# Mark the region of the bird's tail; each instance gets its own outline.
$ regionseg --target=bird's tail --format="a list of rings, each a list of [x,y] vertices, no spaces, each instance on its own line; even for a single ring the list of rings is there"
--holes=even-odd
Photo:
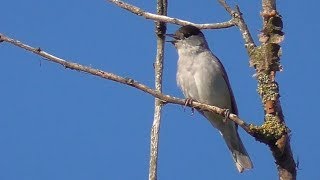
[[[237,168],[240,173],[247,169],[252,169],[253,167],[253,165],[249,156],[239,136],[237,131],[234,126],[226,126],[228,129],[219,129],[222,131],[220,131],[228,147],[232,154],[233,159]]]

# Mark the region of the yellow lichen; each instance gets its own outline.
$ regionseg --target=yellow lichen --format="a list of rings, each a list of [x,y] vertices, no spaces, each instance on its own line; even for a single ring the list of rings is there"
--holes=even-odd
[[[266,73],[261,73],[257,76],[258,84],[257,91],[262,98],[264,103],[269,100],[273,100],[273,101],[277,100],[277,99],[279,95],[279,91],[278,86],[276,83],[277,82],[273,82]]]
[[[265,140],[276,140],[282,137],[282,135],[288,133],[288,129],[285,125],[285,124],[280,122],[279,117],[271,114],[267,114],[265,117],[265,121],[263,125],[259,126],[250,125],[249,127],[251,132],[258,135],[260,137]]]

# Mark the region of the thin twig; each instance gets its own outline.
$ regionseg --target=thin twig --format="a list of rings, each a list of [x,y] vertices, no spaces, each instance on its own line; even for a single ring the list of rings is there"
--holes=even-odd
[[[234,10],[227,4],[225,0],[219,0],[219,2],[225,9],[228,13],[232,15],[234,12]]]
[[[248,52],[249,53],[253,52],[252,51],[256,46],[254,42],[250,32],[242,16],[242,14],[239,7],[237,5],[235,10],[234,10],[227,4],[225,0],[219,0],[219,2],[226,10],[231,16],[232,17],[235,24],[239,29],[245,42],[245,46]]]
[[[151,130],[150,145],[150,151],[149,174],[149,180],[157,180],[158,158],[159,140],[160,130],[161,118],[161,114],[163,103],[163,101],[155,97],[155,102],[154,119]],[[154,64],[155,72],[155,90],[160,93],[162,93],[162,82],[163,70],[164,52],[165,40],[166,28],[166,24],[162,22],[155,22],[155,33],[157,37],[157,49],[156,60]],[[162,15],[167,15],[167,0],[157,0],[157,14]]]
[[[186,106],[217,113],[218,114],[224,116],[226,109],[224,109],[214,106],[202,103],[196,101],[192,101],[192,104],[186,104],[186,100],[175,97],[169,96],[156,91],[149,87],[130,78],[125,78],[112,73],[106,72],[101,70],[86,66],[76,63],[71,62],[55,56],[44,51],[40,48],[35,48],[16,40],[2,34],[0,34],[0,42],[6,42],[26,50],[38,55],[51,62],[59,64],[67,68],[81,72],[83,72],[99,77],[117,82],[126,85],[131,86],[137,89],[147,93],[159,99],[164,103],[168,103]],[[244,123],[246,122],[242,120],[235,114],[230,114],[229,119],[235,122],[247,132],[250,133],[250,124]]]
[[[192,25],[199,28],[200,29],[218,29],[227,28],[231,27],[235,25],[232,18],[231,20],[225,22],[215,23],[198,24],[183,20],[176,18],[169,17],[164,15],[159,15],[147,12],[140,8],[124,2],[119,0],[107,0],[126,10],[135,14],[139,16],[145,17],[147,19],[151,19],[155,21],[163,22],[168,23],[180,25],[182,26],[187,25]]]

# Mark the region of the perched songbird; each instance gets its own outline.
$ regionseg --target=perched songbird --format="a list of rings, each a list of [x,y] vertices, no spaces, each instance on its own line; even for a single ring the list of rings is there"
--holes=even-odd
[[[210,50],[203,34],[199,29],[193,26],[188,25],[182,27],[175,32],[175,34],[167,34],[173,38],[171,42],[176,48],[179,56],[177,74],[176,76],[178,85],[181,89],[185,97],[189,99],[194,100],[223,108],[229,109],[231,113],[238,114],[238,112],[235,100],[225,69],[219,60]],[[208,119],[213,126],[219,130],[232,154],[233,159],[239,172],[242,172],[246,169],[251,169],[253,166],[249,156],[241,140],[237,131],[237,126],[233,121],[229,120],[226,121],[224,117],[214,113],[200,110],[199,112]]]

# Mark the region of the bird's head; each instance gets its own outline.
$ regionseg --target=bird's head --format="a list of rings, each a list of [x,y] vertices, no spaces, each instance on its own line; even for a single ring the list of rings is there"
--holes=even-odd
[[[166,42],[171,42],[178,50],[181,49],[188,49],[191,47],[207,46],[207,43],[203,34],[200,30],[200,29],[194,26],[190,25],[185,25],[187,26],[183,26],[177,30],[174,34],[168,34],[166,35],[173,38],[173,39]]]

